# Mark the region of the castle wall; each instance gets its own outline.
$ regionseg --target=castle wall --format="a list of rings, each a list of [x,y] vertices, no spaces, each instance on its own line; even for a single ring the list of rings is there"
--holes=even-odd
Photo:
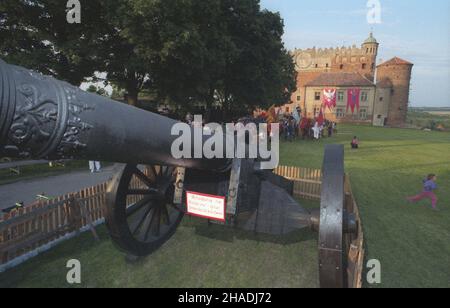
[[[296,69],[298,73],[297,82],[297,91],[292,94],[291,99],[291,104],[288,104],[283,107],[283,112],[292,110],[299,106],[303,111],[306,106],[306,84],[317,78],[321,73],[328,72],[357,72],[374,82],[376,60],[378,49],[378,44],[364,44],[359,48],[355,45],[350,47],[326,48],[321,48],[295,49],[291,54],[294,59],[296,65]]]
[[[376,95],[374,103],[373,121],[373,125],[376,126],[385,126],[385,121],[387,121],[389,110],[389,108],[391,97],[392,88],[382,88],[378,87],[376,91]]]
[[[377,82],[388,81],[392,84],[392,90],[386,124],[390,126],[403,126],[406,122],[408,109],[410,89],[410,84],[412,69],[412,65],[398,64],[400,65],[379,65],[377,73]]]
[[[292,52],[292,55],[296,64],[296,68],[300,76],[306,73],[315,72],[358,72],[367,77],[369,80],[374,81],[377,52],[378,52],[378,44],[363,44],[361,48],[354,46],[350,47],[318,49],[314,48],[306,49],[297,49]]]
[[[369,38],[358,48],[355,44],[351,47],[296,49],[290,53],[294,60],[298,74],[297,81],[297,91],[291,95],[291,103],[286,105],[282,108],[283,112],[291,112],[299,106],[302,110],[305,116],[314,117],[314,108],[320,108],[321,101],[316,101],[314,97],[316,91],[322,91],[322,89],[315,89],[305,86],[325,72],[344,72],[359,73],[371,81],[375,82],[375,72],[377,76],[376,88],[368,90],[370,99],[366,106],[361,107],[365,112],[361,120],[361,115],[343,113],[342,109],[346,111],[346,90],[343,104],[339,105],[333,112],[327,111],[329,119],[337,121],[365,122],[366,115],[376,126],[402,126],[406,121],[408,109],[412,63],[396,58],[376,67],[376,63],[379,45],[371,33]]]
[[[290,112],[291,111],[298,106],[300,106],[303,111],[305,109],[306,87],[305,85],[317,78],[324,71],[312,71],[310,72],[305,72],[299,73],[298,77],[297,78],[297,91],[293,93],[291,98],[292,104],[289,104],[284,107],[290,108]]]
[[[347,112],[347,100],[348,102],[347,93],[349,87],[335,87],[337,91],[337,106],[331,110],[327,109],[323,111],[326,119],[335,122],[352,122],[371,123],[373,116],[373,110],[376,88],[374,87],[361,87],[360,107],[359,111],[355,109],[353,114],[350,109]],[[306,87],[306,107],[303,114],[310,118],[318,117],[317,116],[321,109],[322,105],[323,93],[324,87]],[[367,95],[367,101],[361,101],[364,91]],[[316,92],[320,93],[320,99],[316,101]],[[341,92],[341,95],[338,93]]]

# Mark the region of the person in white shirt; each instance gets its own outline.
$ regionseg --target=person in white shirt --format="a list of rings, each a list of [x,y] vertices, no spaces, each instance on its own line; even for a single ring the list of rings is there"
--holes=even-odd
[[[89,166],[91,173],[100,172],[101,170],[101,165],[99,161],[89,161]]]
[[[319,139],[321,130],[317,121],[316,121],[314,126],[313,129],[314,134],[314,138],[317,140]]]

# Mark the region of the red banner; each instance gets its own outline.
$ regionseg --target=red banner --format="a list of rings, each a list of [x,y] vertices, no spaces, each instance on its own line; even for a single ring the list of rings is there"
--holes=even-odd
[[[356,107],[359,112],[360,104],[360,96],[361,90],[358,88],[351,88],[353,89],[348,89],[347,94],[348,101],[347,102],[347,113],[349,108],[351,109],[352,113],[354,113],[355,107]]]
[[[337,95],[336,96],[337,92],[336,89],[330,88],[325,88],[323,91],[323,105],[325,109],[327,108],[331,110],[332,110],[332,108],[336,107]]]

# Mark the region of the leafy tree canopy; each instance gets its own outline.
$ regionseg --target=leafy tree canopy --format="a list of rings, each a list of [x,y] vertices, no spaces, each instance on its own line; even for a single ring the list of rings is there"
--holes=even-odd
[[[10,63],[27,67],[69,82],[78,85],[87,77],[92,76],[95,71],[101,68],[102,62],[98,53],[99,47],[106,36],[109,30],[102,15],[97,13],[103,8],[102,1],[83,1],[82,10],[83,23],[79,24],[68,24],[66,17],[66,1],[56,0],[1,0],[0,5],[0,56]]]
[[[145,32],[135,43],[152,68],[154,85],[160,94],[179,104],[184,105],[199,101],[210,107],[216,102],[227,109],[244,108],[248,110],[258,107],[266,108],[274,104],[279,105],[287,103],[291,94],[296,88],[296,74],[292,59],[282,43],[283,22],[279,14],[260,9],[259,0],[220,0],[200,1],[196,0],[170,1],[159,0],[149,1],[133,1],[134,14],[139,17],[139,23],[129,26],[130,31]]]
[[[145,88],[157,94],[160,100],[166,99],[188,109],[194,104],[203,104],[209,108],[216,104],[227,110],[242,110],[246,112],[258,107],[266,108],[274,104],[279,105],[287,103],[296,86],[296,75],[293,62],[282,42],[283,22],[279,14],[260,9],[259,0],[100,0],[82,1],[82,24],[67,24],[64,0],[2,0],[0,6],[0,56],[13,63],[25,66],[73,83],[77,85],[96,71],[107,72],[107,81],[127,91],[129,103],[135,104],[139,92]]]

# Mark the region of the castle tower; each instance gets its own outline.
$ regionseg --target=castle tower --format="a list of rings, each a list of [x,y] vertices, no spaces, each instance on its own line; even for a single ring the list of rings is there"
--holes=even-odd
[[[373,82],[375,77],[376,61],[378,53],[379,44],[373,35],[372,31],[369,36],[370,37],[366,39],[362,45],[362,49],[367,58],[367,66],[368,64],[367,70],[371,73],[365,74],[365,76]]]
[[[390,126],[401,126],[405,124],[407,116],[409,100],[410,86],[411,77],[413,64],[402,59],[396,57],[377,66],[377,84],[392,84],[392,87],[390,101],[388,109],[387,123],[386,124]]]

